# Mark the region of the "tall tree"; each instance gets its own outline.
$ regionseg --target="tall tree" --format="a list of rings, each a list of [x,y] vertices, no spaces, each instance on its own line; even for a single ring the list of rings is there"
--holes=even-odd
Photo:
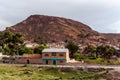
[[[42,54],[42,50],[46,48],[47,48],[49,47],[45,45],[41,45],[36,47],[35,46],[34,53],[37,53],[41,55]]]
[[[69,41],[66,46],[66,48],[68,48],[70,52],[70,57],[73,58],[74,57],[73,54],[77,52],[79,48],[74,42],[70,41]]]
[[[96,52],[96,47],[92,46],[94,45],[89,45],[84,49],[84,53],[88,54],[88,55],[97,57]]]
[[[31,54],[33,53],[33,50],[30,48],[25,47],[21,47],[21,49],[19,51],[19,55],[23,55],[24,53]]]
[[[116,50],[114,47],[107,45],[102,45],[97,47],[97,52],[101,57],[105,58],[109,58],[114,55],[115,55],[117,51]]]
[[[11,50],[9,51],[9,55],[17,55],[18,54],[18,50],[19,50],[23,43],[22,34],[19,33],[16,33],[16,34],[13,33],[12,32],[4,32],[3,34],[0,35],[0,45],[2,47],[2,49],[4,49],[4,50],[7,48],[7,50]],[[3,52],[4,54],[8,54],[8,53],[6,53],[6,51]],[[9,49],[8,49],[9,48]]]

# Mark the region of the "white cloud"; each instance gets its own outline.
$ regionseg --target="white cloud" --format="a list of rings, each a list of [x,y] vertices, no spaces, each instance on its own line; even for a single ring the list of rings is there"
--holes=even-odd
[[[113,23],[111,27],[116,30],[116,33],[120,33],[120,20],[118,21],[114,23]]]
[[[77,20],[91,26],[94,29],[100,32],[119,32],[120,30],[120,29],[117,25],[119,24],[120,16],[120,0],[6,0],[0,0],[0,25],[0,30],[3,30],[3,27],[5,30],[5,27],[10,25],[13,24],[13,25],[22,21],[23,20],[27,17],[34,14],[48,15],[64,17],[74,19],[72,20]]]
[[[3,20],[0,20],[0,30],[4,30],[5,28],[6,27],[11,26],[11,23],[8,22]]]

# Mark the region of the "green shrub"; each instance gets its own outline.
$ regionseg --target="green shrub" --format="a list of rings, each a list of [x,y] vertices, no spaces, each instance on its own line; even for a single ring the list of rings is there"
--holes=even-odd
[[[97,59],[91,58],[93,59],[89,58],[86,58],[85,61],[91,63],[104,63],[104,60],[101,58],[95,58]]]
[[[80,54],[78,53],[76,53],[73,55],[76,61],[77,59],[79,62],[80,58]]]
[[[101,58],[97,58],[97,60],[96,58],[97,62],[101,62],[105,61]]]
[[[106,60],[104,60],[103,64],[107,65],[108,63],[108,61]]]
[[[89,59],[95,59],[97,58],[93,55],[88,56]]]
[[[113,61],[112,64],[116,65],[120,64],[120,63],[117,59],[116,61]]]
[[[80,54],[80,60],[83,60],[88,58],[89,57],[83,54]]]
[[[75,60],[81,61],[82,60],[90,58],[89,57],[83,54],[79,53],[75,53],[74,56]]]
[[[29,65],[25,64],[21,67],[29,67],[27,66]]]

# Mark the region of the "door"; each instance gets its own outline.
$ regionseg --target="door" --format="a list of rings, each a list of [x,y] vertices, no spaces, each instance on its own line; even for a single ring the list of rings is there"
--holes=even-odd
[[[27,64],[30,64],[30,62],[31,61],[27,60]]]
[[[53,60],[53,65],[56,65],[56,60]]]
[[[46,64],[48,64],[48,60],[46,60]]]

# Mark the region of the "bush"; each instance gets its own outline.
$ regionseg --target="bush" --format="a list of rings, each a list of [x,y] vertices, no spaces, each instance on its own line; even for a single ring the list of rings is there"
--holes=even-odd
[[[105,61],[101,58],[97,58],[97,60],[96,58],[97,62],[101,62]]]
[[[29,67],[27,66],[29,65],[25,64],[21,67]]]
[[[110,62],[115,65],[119,65],[120,63],[118,60]]]
[[[95,59],[97,58],[93,55],[88,56],[89,59]]]
[[[87,62],[94,63],[104,63],[105,64],[103,59],[102,58],[98,58],[94,59],[95,58],[90,59],[92,58],[88,58],[84,60]],[[106,64],[107,64],[107,63],[106,62]]]
[[[107,65],[108,63],[108,61],[106,60],[104,60],[103,64]]]
[[[80,58],[80,54],[78,53],[76,53],[73,55],[76,61],[77,59],[79,62]]]
[[[86,55],[80,54],[80,60],[83,60],[88,58]]]
[[[69,73],[73,72],[71,73],[76,72],[76,70],[72,68],[66,68],[68,67],[64,68],[64,67],[60,69],[61,72],[65,72]]]
[[[76,60],[80,61],[88,58],[89,57],[85,55],[80,53],[75,53],[74,56],[75,60]]]

